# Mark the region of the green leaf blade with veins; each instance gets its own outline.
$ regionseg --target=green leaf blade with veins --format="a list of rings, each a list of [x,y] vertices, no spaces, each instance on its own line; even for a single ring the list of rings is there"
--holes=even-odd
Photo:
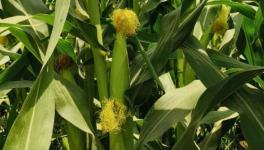
[[[10,27],[9,30],[12,34],[13,35],[24,44],[27,49],[41,62],[42,62],[42,57],[41,59],[40,51],[36,45],[35,41],[33,39],[33,42],[31,37],[30,39],[30,36],[21,29],[14,27]]]
[[[186,116],[190,113],[195,106],[200,96],[201,96],[205,89],[204,85],[198,80],[194,81],[185,87],[176,89],[170,79],[168,79],[165,87],[166,94],[156,101],[156,102],[145,118],[141,133],[139,140],[137,144],[137,149],[142,148],[144,144],[155,139],[160,136],[173,125],[178,122],[182,122]],[[164,83],[164,78],[163,81]]]
[[[211,1],[206,4],[209,5],[227,5],[231,7],[232,9],[233,10],[238,12],[252,19],[256,18],[255,17],[256,12],[250,5],[237,2],[235,2],[227,0],[217,0],[215,1]]]
[[[60,37],[60,35],[63,29],[64,25],[65,22],[67,17],[70,5],[70,0],[58,0],[56,1],[55,12],[55,18],[53,28],[49,42],[47,50],[45,57],[43,61],[44,63],[43,62],[44,66],[48,61],[50,57],[51,57],[58,42]]]
[[[226,78],[212,86],[208,87],[207,89],[200,98],[195,108],[192,113],[192,117],[191,122],[187,129],[181,137],[173,147],[173,150],[183,150],[187,148],[187,149],[194,150],[199,149],[193,138],[196,130],[201,123],[204,116],[210,111],[215,108],[219,104],[237,91],[240,87],[251,79],[260,74],[264,71],[264,68],[260,68],[258,69],[254,69],[243,71],[240,72]],[[188,145],[188,147],[185,146]]]
[[[94,134],[94,130],[91,121],[91,117],[90,110],[92,109],[90,103],[87,101],[88,97],[84,91],[79,87],[62,78],[61,77],[56,75],[55,77],[54,86],[55,100],[56,110],[60,116],[72,124],[90,135],[88,140],[91,142],[91,146],[87,146],[93,150],[102,149],[102,147],[96,136]]]
[[[202,95],[203,99],[210,99],[212,100],[208,106],[209,100],[200,100],[194,113],[196,116],[196,120],[194,117],[194,125],[189,127],[189,131],[186,131],[185,135],[181,139],[174,147],[176,149],[180,149],[185,148],[180,144],[185,144],[193,140],[194,131],[201,120],[206,113],[210,111],[209,107],[215,107],[226,98],[231,95],[223,104],[231,108],[231,110],[239,112],[241,120],[242,131],[245,135],[247,141],[251,149],[256,149],[264,146],[263,140],[264,130],[263,131],[264,122],[262,121],[263,115],[263,105],[257,105],[261,108],[255,109],[252,107],[257,103],[261,103],[261,99],[256,99],[256,102],[255,102],[250,98],[255,96],[248,96],[244,94],[248,87],[242,87],[243,83],[247,83],[251,79],[263,73],[263,67],[251,67],[234,75],[233,77],[229,77],[224,79],[227,75],[221,72],[212,62],[204,52],[198,51],[200,45],[194,45],[195,42],[190,40],[184,44],[186,49],[184,50],[187,59],[190,63],[197,75],[203,82],[207,86],[210,91],[206,91],[207,96]],[[231,59],[230,62],[234,63],[236,67],[237,66],[245,66]],[[251,133],[256,130],[259,132],[260,138],[256,138],[255,134]],[[239,108],[231,104],[234,102],[237,104],[239,103]],[[251,123],[248,123],[248,121],[242,121],[243,120],[249,120],[249,118]],[[253,89],[254,93],[259,90]],[[207,111],[204,110],[206,107]]]
[[[68,121],[82,130],[90,134],[93,134],[93,130],[91,126],[90,120],[89,104],[87,100],[87,96],[84,92],[83,90],[58,76],[57,75],[54,85],[56,87],[54,92],[56,96],[55,105],[56,103],[56,110],[59,114],[60,115]]]
[[[179,8],[169,13],[164,17],[162,29],[160,37],[156,47],[155,48],[149,56],[152,64],[158,74],[162,73],[161,72],[161,71],[168,61],[169,56],[182,45],[182,44],[191,33],[199,16],[207,1],[208,0],[203,0],[197,7],[184,18],[181,15],[181,9]],[[141,61],[139,66],[132,66],[131,69],[133,82],[132,85],[136,85],[141,83],[151,78],[151,74],[149,72],[146,68],[142,68]],[[133,78],[137,78],[138,79],[133,79]],[[139,78],[138,74],[140,74]]]
[[[37,150],[35,149],[42,150],[48,150],[50,145],[53,128],[54,119],[55,115],[55,104],[53,90],[51,86],[51,82],[53,81],[53,73],[51,69],[45,67],[43,71],[35,82],[27,98],[24,103],[22,108],[11,129],[9,133],[6,141],[4,147],[5,150]]]
[[[257,89],[251,88],[243,88],[238,91],[239,93],[235,94],[234,99],[227,101],[225,104],[233,110],[239,112],[241,120],[241,124],[242,132],[245,137],[246,138],[249,145],[250,149],[255,150],[262,149],[264,145],[263,143],[264,139],[264,108],[263,110],[264,104],[263,98],[264,94],[263,91]]]

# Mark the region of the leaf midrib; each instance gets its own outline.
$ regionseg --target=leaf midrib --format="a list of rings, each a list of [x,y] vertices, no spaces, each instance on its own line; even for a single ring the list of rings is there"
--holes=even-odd
[[[237,93],[236,95],[241,99],[241,103],[242,101],[243,103],[250,113],[252,114],[253,118],[255,118],[256,121],[259,125],[263,132],[264,132],[264,127],[260,120],[259,120],[257,116],[246,101],[241,95]]]
[[[42,80],[42,75],[40,75],[39,80],[37,84],[37,90],[36,95],[34,101],[33,109],[32,114],[32,118],[31,116],[30,121],[29,128],[26,140],[25,150],[26,150],[30,149],[27,147],[29,147],[29,143],[31,135],[30,133],[32,129],[34,119],[36,107],[36,103],[38,98],[40,86],[40,84]]]

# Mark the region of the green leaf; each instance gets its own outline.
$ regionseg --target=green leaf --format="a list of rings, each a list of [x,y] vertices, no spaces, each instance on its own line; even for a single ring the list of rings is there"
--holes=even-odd
[[[219,146],[221,138],[222,135],[225,134],[226,130],[229,130],[228,125],[222,123],[226,120],[232,119],[238,116],[238,113],[234,112],[230,110],[225,107],[221,107],[217,110],[219,111],[212,111],[207,114],[201,122],[202,123],[214,123],[213,127],[209,134],[209,135],[206,136],[204,140],[200,143],[199,144],[200,149],[205,150],[215,150]]]
[[[259,74],[263,73],[264,68],[258,68],[256,69],[247,69],[249,70],[239,72],[228,77],[207,89],[203,95],[201,97],[194,110],[192,114],[193,119],[194,118],[193,122],[199,121],[213,108],[218,104],[220,103],[226,98],[232,94],[240,87],[245,83],[247,82]]]
[[[234,111],[230,110],[222,110],[220,111],[211,111],[202,119],[200,123],[203,124],[209,124],[214,123],[220,120],[222,120],[229,117],[233,115],[236,116],[237,116]]]
[[[77,61],[77,57],[75,53],[74,52],[74,47],[71,45],[73,44],[65,40],[61,39],[60,39],[57,45],[57,47],[60,52],[65,54],[69,56],[75,61]]]
[[[137,149],[142,148],[144,144],[155,139],[160,136],[166,131],[173,125],[178,122],[184,121],[184,119],[191,111],[195,106],[201,94],[204,92],[205,88],[200,81],[194,81],[188,85],[182,88],[175,88],[173,83],[168,74],[162,76],[162,79],[166,94],[159,98],[154,105],[145,118],[144,121],[139,140],[137,144]],[[190,94],[186,94],[187,91]]]
[[[22,28],[22,25],[18,24],[25,21],[31,17],[27,16],[13,16],[11,17],[5,18],[0,20],[0,32],[2,33],[6,31],[11,27]]]
[[[207,52],[213,62],[217,65],[222,67],[233,68],[240,68],[242,69],[257,68],[261,66],[255,66],[244,63],[237,60],[231,57],[229,57],[225,55],[212,50],[207,50]],[[259,76],[254,79],[263,89],[264,85],[264,82]]]
[[[245,117],[252,119],[252,122],[256,123],[254,130],[258,130],[264,136],[264,131],[263,129],[264,123],[259,121],[263,116],[254,114],[262,114],[262,109],[249,109],[249,105],[254,106],[255,102],[250,99],[250,98],[245,96],[240,90],[234,93],[229,92],[233,90],[230,89],[235,87],[239,82],[245,81],[258,75],[262,73],[263,67],[257,67],[255,68],[250,68],[247,70],[243,71],[239,74],[232,76],[240,76],[237,80],[235,80],[231,83],[226,82],[227,85],[224,86],[223,91],[220,88],[218,92],[223,92],[225,91],[229,93],[230,94],[224,93],[217,94],[217,90],[215,89],[209,88],[206,93],[209,95],[214,93],[218,95],[219,99],[223,100],[226,95],[232,94],[233,98],[228,99],[225,103],[227,107],[231,107],[229,105],[229,101],[236,101],[240,104],[240,108],[244,110],[241,114]],[[188,50],[184,50],[186,57],[194,70],[199,77],[208,88],[213,86],[216,88],[221,85],[217,85],[216,83],[221,84],[221,80],[227,76],[219,70],[217,68],[208,58],[205,54],[203,54],[197,50],[199,46],[195,41],[189,40],[184,44]],[[201,99],[198,101],[202,104],[197,103],[197,111],[199,106],[203,109],[195,113],[198,119],[195,120],[198,122],[202,118],[211,107],[215,106],[221,101],[214,99],[217,101],[211,103],[209,107],[206,106],[209,100],[204,100],[204,105]],[[242,130],[247,138],[246,140],[248,141],[250,147],[254,148],[256,144],[250,144],[253,143],[259,143],[256,145],[263,147],[263,141],[260,137],[259,139],[250,138],[252,135],[249,133]],[[190,125],[193,126],[189,128],[189,131],[186,131],[185,136],[181,139],[189,139],[184,142],[192,140],[193,133],[197,127],[197,123],[195,123]],[[246,122],[241,122],[241,126],[247,126]],[[180,147],[179,143],[174,147]],[[242,78],[242,76],[240,75],[244,74]],[[201,96],[206,97],[207,96]],[[209,99],[211,98],[207,97]],[[236,109],[233,110],[236,111]],[[229,79],[224,79],[227,80]],[[243,88],[246,89],[248,88]],[[227,91],[226,90],[231,90]]]
[[[201,123],[201,121],[206,114],[215,107],[222,102],[231,95],[236,92],[236,90],[240,88],[240,87],[251,79],[260,74],[264,71],[264,68],[260,68],[258,69],[254,69],[243,71],[242,71],[224,79],[213,86],[210,86],[203,94],[200,98],[195,108],[192,113],[192,119],[190,124],[185,132],[181,138],[177,142],[173,147],[173,150],[181,150],[188,149],[193,150],[198,148],[194,142],[193,137],[194,139],[194,133],[196,129]]]
[[[32,81],[28,81],[24,80],[25,81],[9,81],[5,82],[0,85],[0,97],[3,97],[7,95],[12,89],[17,88],[31,88],[32,86]]]
[[[88,98],[84,91],[79,87],[77,85],[73,84],[66,80],[56,75],[56,79],[53,86],[55,87],[54,91],[53,91],[55,95],[55,100],[56,110],[60,116],[72,124],[90,135],[92,143],[91,149],[95,150],[97,149],[101,149],[101,146],[98,140],[95,136],[93,132],[94,132],[91,122],[90,110],[91,108],[90,104],[87,100]]]
[[[239,61],[231,57],[229,57],[223,54],[213,50],[207,50],[207,52],[210,58],[216,65],[224,67],[241,68],[245,69],[252,68],[257,68],[257,66],[250,65]]]
[[[70,82],[63,79],[58,76],[56,76],[56,80],[54,82],[54,86],[56,87],[54,92],[56,95],[56,101],[55,99],[56,107],[56,111],[65,119],[82,130],[88,133],[93,134],[90,121],[89,103],[87,101],[87,95],[79,87],[75,85],[70,83]]]
[[[214,85],[215,83],[220,81],[227,76],[220,71],[218,69],[213,63],[206,55],[206,52],[201,49],[202,47],[197,39],[193,37],[190,37],[184,44],[184,49],[183,51],[185,55],[187,60],[193,69],[196,73],[199,78],[203,83],[206,87]]]
[[[48,13],[49,11],[49,10],[43,2],[42,0],[17,0],[19,1],[11,0],[6,0],[1,2],[3,7],[4,11],[10,15],[16,16],[14,15],[20,15],[26,13],[26,12],[30,14],[44,13]]]
[[[0,85],[0,91],[9,89],[18,88],[30,88],[32,85],[32,81],[28,81],[24,80],[25,81],[13,81],[5,82],[5,83]]]
[[[264,1],[262,0],[257,0],[259,3],[260,9],[261,7],[262,15],[264,15]]]
[[[239,94],[238,95],[237,93],[235,98],[228,101],[225,104],[233,110],[239,112],[240,116],[242,132],[246,139],[249,145],[249,148],[253,150],[258,150],[263,148],[264,144],[263,145],[264,137],[264,103],[263,98],[264,94],[263,91],[252,88],[246,88],[239,90]]]
[[[76,28],[72,31],[74,35],[75,35],[81,38],[88,43],[93,47],[95,48],[99,48],[101,50],[107,51],[107,50],[103,45],[99,43],[97,36],[97,32],[98,32],[96,27],[93,24],[80,21],[77,21],[77,24],[75,24],[79,27],[77,28]],[[90,34],[87,34],[88,33]]]
[[[31,28],[26,29],[29,30],[27,31],[31,30],[34,32],[30,33],[32,36],[36,36],[36,38],[38,38],[43,39],[47,37],[49,33],[48,34],[48,29],[46,25],[41,22],[40,22],[37,20],[31,19],[29,16],[33,14],[44,13],[48,13],[49,11],[45,4],[40,0],[8,0],[3,3],[3,7],[5,11],[5,13],[7,13],[12,16],[17,15],[23,15],[27,17],[28,17],[26,23],[30,25]]]
[[[20,55],[14,52],[10,51],[2,46],[0,44],[0,54],[7,56],[8,56],[12,59],[16,59],[19,58]]]
[[[47,8],[47,7],[42,0],[19,0],[23,6],[25,10],[28,10],[26,11],[30,14],[32,14],[47,13],[51,11]]]
[[[16,149],[25,150],[45,150],[49,149],[49,147],[52,135],[55,113],[54,90],[51,86],[53,76],[52,69],[45,67],[42,72],[34,83],[34,84],[30,92],[23,105],[22,109],[11,128],[4,146],[4,150],[18,150]]]
[[[64,129],[67,135],[68,142],[70,149],[87,149],[85,148],[86,146],[86,140],[83,139],[86,139],[86,133],[80,130],[73,125],[71,123],[67,122]]]
[[[162,3],[167,1],[169,0],[153,0],[149,1],[146,1],[148,2],[144,4],[141,10],[143,10],[139,13],[141,13],[141,15],[145,13],[147,13],[151,11],[161,4]]]
[[[24,44],[27,49],[41,62],[42,62],[41,56],[40,55],[40,51],[36,45],[35,41],[31,39],[33,38],[31,37],[30,39],[30,36],[21,29],[14,27],[10,27],[9,30],[12,34],[13,35]]]
[[[233,10],[238,12],[252,19],[256,18],[255,17],[256,12],[250,5],[243,3],[234,2],[229,0],[218,0],[214,1],[211,1],[206,4],[209,5],[220,5],[224,4],[230,6],[232,9]]]
[[[17,75],[26,69],[29,64],[29,61],[27,56],[27,52],[24,53],[14,62],[7,68],[4,70],[0,72],[0,84],[4,83],[4,82],[12,80],[17,77]]]
[[[171,12],[164,17],[163,22],[162,32],[156,47],[154,51],[151,53],[150,58],[152,64],[158,74],[160,74],[161,71],[166,64],[171,53],[175,51],[176,49],[180,47],[185,40],[191,33],[198,18],[207,0],[203,0],[193,11],[184,18],[180,15],[180,8],[177,9]],[[144,68],[144,70],[142,70],[142,66],[144,67],[144,65],[140,64],[140,68],[138,68],[137,64],[136,66],[131,68],[132,72],[132,77],[135,78],[132,84],[136,85],[147,80],[151,78],[151,74]],[[137,75],[140,74],[140,76]]]
[[[259,8],[256,13],[256,16],[254,21],[255,27],[255,31],[260,31],[262,24],[264,19],[260,8]]]
[[[47,50],[45,57],[43,61],[44,61],[43,66],[46,64],[53,53],[54,50],[56,46],[58,41],[59,41],[60,35],[63,29],[64,25],[65,22],[68,14],[68,12],[70,5],[70,0],[58,0],[56,1],[55,10],[55,18],[53,28],[49,42]]]
[[[34,19],[36,19],[44,22],[50,25],[54,25],[54,22],[55,18],[54,14],[37,14],[31,17]],[[63,31],[68,32],[71,30],[72,30],[73,26],[69,21],[65,21],[64,28],[63,26]]]
[[[151,60],[153,64],[157,71],[160,71],[165,64],[166,64],[168,56],[180,46],[185,39],[189,36],[192,31],[197,20],[207,0],[203,0],[196,8],[196,9],[191,12],[187,17],[179,19],[179,12],[175,11],[172,12],[166,16],[163,21],[164,21],[163,26],[165,32],[162,33],[158,42],[157,46],[155,50],[151,56]],[[180,19],[184,19],[181,22],[180,21],[179,23]],[[171,21],[174,20],[176,21]]]
[[[94,47],[104,50],[108,50],[101,44],[100,44],[97,38],[97,30],[95,26],[89,23],[84,22],[80,21],[76,21],[76,25],[75,25],[70,22],[66,20],[64,25],[63,30],[65,32],[69,32],[76,36],[81,38],[85,41],[90,44]],[[53,25],[55,18],[53,14],[49,15],[45,14],[38,14],[33,16],[32,17],[32,18],[43,21],[44,22],[50,25]],[[57,44],[61,44],[63,43],[59,43]],[[90,34],[85,34],[88,33]]]
[[[190,6],[194,6],[192,5],[197,1],[193,0],[183,0],[182,3],[182,12],[185,13],[183,12],[188,12],[188,10],[192,7]]]

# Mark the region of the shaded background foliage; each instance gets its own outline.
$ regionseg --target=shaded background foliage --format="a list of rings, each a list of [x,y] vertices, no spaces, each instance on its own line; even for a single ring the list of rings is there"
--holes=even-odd
[[[97,48],[106,59],[108,74],[110,71],[112,51],[116,33],[110,18],[114,8],[128,8],[134,10],[138,16],[141,24],[137,34],[132,37],[127,37],[130,73],[130,87],[126,92],[125,96],[135,124],[134,131],[134,139],[135,149],[141,150],[188,149],[249,149],[258,150],[264,146],[264,113],[263,90],[264,86],[263,75],[264,51],[263,46],[264,42],[263,37],[264,26],[263,21],[264,5],[263,1],[251,0],[247,1],[233,0],[130,0],[99,0],[103,43],[97,38],[98,30],[89,17],[85,0],[1,0],[0,19],[0,117],[0,147],[6,149],[21,149],[25,150],[36,149],[108,149],[108,135],[101,132],[98,117],[100,109],[99,95],[92,48]],[[228,18],[228,27],[222,35],[213,32],[212,28],[216,19],[220,14],[223,4],[231,9]],[[71,58],[70,71],[74,76],[67,78],[60,73],[61,64],[56,59],[62,55]],[[74,133],[79,133],[78,137],[67,131],[68,124],[73,126]]]

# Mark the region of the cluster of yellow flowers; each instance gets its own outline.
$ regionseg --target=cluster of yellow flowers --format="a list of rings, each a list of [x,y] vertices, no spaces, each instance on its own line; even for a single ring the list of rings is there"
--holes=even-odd
[[[228,17],[230,12],[230,8],[228,6],[222,5],[221,11],[220,11],[218,16],[213,23],[212,29],[214,33],[217,33],[223,35],[226,31],[228,28]]]
[[[118,33],[120,33],[124,36],[128,36],[132,35],[136,33],[139,25],[140,25],[137,15],[131,10],[127,9],[117,9],[113,12],[112,16],[113,24]]]
[[[119,131],[121,128],[126,119],[126,109],[125,105],[121,103],[116,100],[112,99],[108,99],[110,100],[106,100],[105,104],[103,106],[102,110],[100,114],[100,122],[102,129],[103,133],[107,133],[107,132],[111,133]]]

